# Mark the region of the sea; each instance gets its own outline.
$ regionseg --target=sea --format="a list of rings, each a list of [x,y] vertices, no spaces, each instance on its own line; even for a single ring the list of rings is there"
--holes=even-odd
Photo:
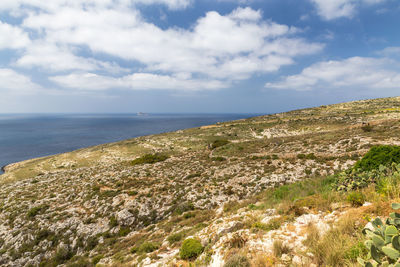
[[[72,151],[81,148],[123,140],[136,137],[167,132],[213,124],[228,121],[252,117],[258,114],[144,114],[139,114],[24,114],[0,114],[0,167],[13,163],[33,158],[57,154]]]

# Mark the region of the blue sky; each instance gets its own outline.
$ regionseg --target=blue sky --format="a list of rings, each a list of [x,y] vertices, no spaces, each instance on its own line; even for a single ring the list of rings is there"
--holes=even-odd
[[[49,112],[79,112],[108,113],[121,112],[252,113],[269,113],[352,100],[400,95],[400,3],[396,0],[159,0],[1,0],[0,8],[0,113]]]

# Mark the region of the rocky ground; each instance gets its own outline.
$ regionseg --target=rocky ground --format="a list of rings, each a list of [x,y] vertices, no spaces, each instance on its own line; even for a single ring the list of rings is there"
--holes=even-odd
[[[207,249],[197,261],[197,265],[222,266],[227,256],[240,243],[238,249],[245,250],[256,258],[268,257],[276,242],[281,242],[287,253],[281,253],[279,261],[267,258],[263,262],[274,264],[308,266],[315,263],[303,243],[307,238],[306,228],[313,224],[322,232],[327,231],[345,212],[341,207],[323,211],[313,210],[288,219],[275,209],[259,210],[249,207],[240,209],[231,214],[227,208],[231,203],[243,202],[270,188],[314,177],[325,176],[349,167],[375,144],[400,144],[400,98],[387,98],[340,104],[265,116],[140,138],[78,150],[73,152],[17,163],[6,167],[6,173],[1,176],[0,207],[0,265],[5,266],[85,266],[102,265],[129,266],[133,265],[152,266],[185,265],[178,256],[180,242],[191,235],[200,238]],[[144,154],[164,154],[168,159],[152,164],[131,164]],[[221,146],[212,146],[217,141],[222,141]],[[173,233],[177,234],[175,240],[169,238]],[[151,248],[140,248],[144,244]]]

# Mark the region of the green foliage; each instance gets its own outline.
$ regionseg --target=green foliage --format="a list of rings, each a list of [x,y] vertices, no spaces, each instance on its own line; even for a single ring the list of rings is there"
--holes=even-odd
[[[88,238],[86,242],[86,250],[89,251],[93,249],[97,246],[98,242],[98,238],[96,236],[92,236]]]
[[[369,251],[368,258],[366,261],[358,257],[358,262],[363,266],[400,266],[400,237],[399,233],[400,225],[400,213],[393,212],[389,216],[384,223],[381,219],[377,218],[372,222],[373,230],[366,228],[362,232],[369,238],[365,241],[365,245]],[[400,204],[396,203],[393,203],[391,208],[396,209],[400,208]]]
[[[400,164],[400,146],[381,145],[379,146],[373,146],[367,154],[360,160],[355,164],[354,169],[361,171],[370,171],[378,169],[380,165],[388,167],[393,163]]]
[[[180,254],[179,254],[182,259],[194,259],[198,257],[203,251],[204,249],[199,240],[191,238],[187,239],[183,242],[183,243],[180,250]]]
[[[299,159],[305,159],[306,157],[306,155],[301,153],[302,154],[298,154],[297,157]]]
[[[221,162],[226,160],[227,159],[221,156],[216,156],[218,157],[211,157],[211,160],[214,161]]]
[[[150,253],[156,250],[160,247],[160,244],[153,242],[144,242],[138,247],[134,247],[131,249],[131,253]]]
[[[357,260],[357,258],[362,256],[363,255],[367,255],[368,252],[367,249],[363,243],[364,242],[359,242],[354,245],[347,251],[346,250],[345,258],[352,260],[352,261]]]
[[[110,216],[109,222],[109,226],[112,228],[118,226],[118,222],[116,218],[113,216],[111,218]]]
[[[228,259],[224,265],[224,267],[249,267],[251,266],[249,261],[246,256],[235,254]]]
[[[120,229],[118,233],[119,236],[122,237],[128,235],[131,231],[132,230],[128,227],[120,227]]]
[[[96,265],[103,257],[104,259],[104,256],[100,254],[101,255],[96,255],[96,256],[92,258],[92,264]]]
[[[397,190],[398,186],[400,183],[400,164],[392,163],[392,165],[388,167],[380,165],[378,169],[369,171],[360,171],[353,168],[339,173],[335,175],[335,189],[339,191],[349,191],[367,187],[371,184],[377,184],[376,188],[377,192],[386,195],[390,195]]]
[[[273,192],[273,194],[274,198],[278,200],[280,200],[284,198],[289,193],[289,189],[291,187],[288,185],[284,185],[279,187]]]
[[[351,168],[336,175],[336,183],[335,188],[339,191],[348,191],[363,188],[373,183],[377,183],[377,192],[387,195],[394,191],[399,183],[397,180],[400,178],[400,147],[398,146],[381,145],[372,147],[368,153]]]
[[[183,231],[180,232],[176,233],[175,233],[169,236],[168,235],[167,241],[171,244],[173,244],[182,240],[186,235],[187,234]]]
[[[230,142],[226,139],[220,139],[213,141],[211,144],[211,149],[215,149],[219,147],[223,146],[229,143]]]
[[[356,207],[361,206],[363,205],[365,201],[365,197],[363,193],[357,191],[349,193],[347,197],[347,201],[352,204],[352,206]]]
[[[42,213],[49,208],[49,206],[44,204],[42,205],[31,208],[27,213],[27,215],[29,218],[33,218],[40,213]]]
[[[63,263],[72,258],[73,254],[72,251],[67,248],[59,248],[56,253],[54,257],[54,261],[59,264]]]
[[[158,154],[147,154],[143,156],[132,161],[131,165],[148,164],[153,164],[159,162],[166,161],[164,160],[168,159],[168,156],[163,154]]]
[[[179,204],[174,207],[174,213],[177,214],[181,215],[182,214],[185,212],[194,210],[195,208],[192,202],[184,202]]]

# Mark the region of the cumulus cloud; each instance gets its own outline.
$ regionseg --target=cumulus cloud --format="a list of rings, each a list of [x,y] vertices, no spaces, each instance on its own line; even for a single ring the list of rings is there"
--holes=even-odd
[[[79,82],[81,89],[91,89],[95,83],[101,88],[114,88],[118,87],[136,89],[141,86],[145,89],[162,89],[177,88],[187,90],[224,88],[235,81],[248,79],[257,74],[275,72],[284,66],[296,63],[296,57],[318,53],[323,49],[324,45],[301,38],[301,29],[263,19],[261,11],[246,7],[240,7],[227,14],[223,14],[213,11],[208,12],[198,19],[188,28],[170,27],[165,29],[147,21],[142,15],[136,5],[163,4],[171,9],[184,8],[191,4],[191,0],[57,0],[50,1],[32,0],[5,0],[0,2],[0,10],[10,10],[19,14],[22,20],[20,27],[7,25],[15,34],[18,44],[14,44],[13,48],[24,48],[12,66],[26,68],[38,68],[53,75],[50,80],[61,86],[72,87]],[[129,69],[120,67],[115,61],[128,61]],[[184,79],[179,78],[183,72],[197,78]],[[146,82],[137,80],[146,72]],[[21,29],[31,33],[32,41]],[[87,82],[88,86],[83,86],[78,77]],[[134,82],[127,81],[128,77],[135,77]],[[122,72],[136,74],[121,76]],[[54,72],[68,72],[56,76]],[[112,63],[103,58],[115,59]]]
[[[231,80],[246,79],[255,73],[269,72],[279,70],[283,65],[293,64],[294,57],[316,53],[322,50],[323,45],[319,43],[311,43],[296,36],[298,29],[268,21],[262,21],[261,12],[247,7],[233,10],[230,14],[222,15],[213,11],[209,12],[203,17],[199,18],[191,29],[171,28],[165,30],[143,20],[137,11],[101,9],[91,9],[81,10],[69,8],[62,9],[55,13],[32,13],[23,22],[24,27],[39,31],[46,31],[46,42],[62,44],[73,46],[86,46],[96,53],[103,53],[143,64],[146,72],[162,72],[168,74],[186,72],[216,79],[226,79]]]
[[[35,8],[43,10],[49,12],[54,12],[63,7],[67,7],[80,9],[91,8],[107,8],[116,7],[120,8],[129,9],[133,5],[152,5],[157,4],[164,5],[171,9],[180,9],[187,8],[191,4],[193,0],[53,0],[49,1],[35,0],[2,0],[0,3],[0,10],[12,11],[15,16],[20,16],[31,11],[31,8]]]
[[[326,20],[331,20],[343,17],[351,18],[356,14],[357,8],[363,5],[371,5],[380,3],[386,0],[310,0],[316,7],[319,16]]]
[[[400,63],[387,58],[352,57],[347,59],[335,61],[327,61],[316,63],[304,69],[300,74],[283,77],[280,82],[268,83],[264,87],[276,89],[283,89],[300,91],[315,90],[330,90],[351,88],[354,89],[377,90],[400,88]]]
[[[38,41],[31,44],[27,47],[23,55],[16,61],[15,66],[27,68],[39,67],[48,71],[53,72],[73,70],[93,71],[96,70],[104,70],[112,73],[127,72],[128,70],[122,68],[115,63],[104,62],[89,58],[81,57],[74,55],[72,50],[67,47],[58,46],[49,42]]]
[[[21,93],[31,91],[38,89],[40,89],[40,86],[32,82],[30,78],[15,71],[11,69],[5,68],[0,68],[0,92],[3,92],[7,90],[13,91],[17,93]]]
[[[50,80],[64,87],[89,90],[103,90],[119,88],[123,88],[135,90],[160,89],[179,90],[210,90],[224,88],[229,85],[217,80],[210,80],[192,79],[190,75],[184,74],[178,74],[174,76],[162,75],[147,73],[137,73],[117,78],[114,77],[98,75],[93,73],[76,73],[63,76],[56,76],[50,77]]]
[[[13,49],[17,49],[26,47],[30,42],[30,40],[28,34],[18,27],[10,25],[11,24],[4,23],[0,21],[0,49],[4,49],[8,48]]]

